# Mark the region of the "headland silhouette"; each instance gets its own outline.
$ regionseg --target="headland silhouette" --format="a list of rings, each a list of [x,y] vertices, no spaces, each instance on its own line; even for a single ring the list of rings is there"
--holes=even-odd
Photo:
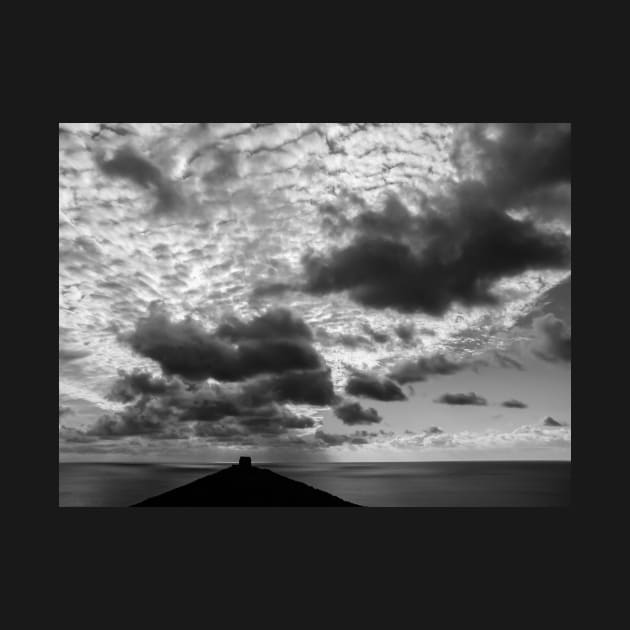
[[[247,506],[306,507],[362,507],[318,489],[278,474],[268,469],[252,466],[250,457],[241,457],[238,465],[234,465],[174,489],[139,502],[131,507],[243,507]]]

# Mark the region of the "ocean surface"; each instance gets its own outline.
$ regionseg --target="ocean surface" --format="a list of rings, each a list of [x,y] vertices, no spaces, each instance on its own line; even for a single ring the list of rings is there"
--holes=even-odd
[[[359,505],[375,507],[548,507],[569,505],[571,463],[551,461],[485,462],[450,462],[338,463],[304,464],[257,464],[285,476],[312,486]],[[122,463],[59,463],[59,507],[124,507],[190,482],[225,467],[230,464],[195,465]]]

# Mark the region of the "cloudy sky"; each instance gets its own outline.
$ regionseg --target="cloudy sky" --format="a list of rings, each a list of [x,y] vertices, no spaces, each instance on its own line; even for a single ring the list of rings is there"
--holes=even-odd
[[[472,459],[570,459],[571,267],[570,124],[263,123],[59,123],[59,460],[228,461],[245,452],[259,461],[365,461]]]

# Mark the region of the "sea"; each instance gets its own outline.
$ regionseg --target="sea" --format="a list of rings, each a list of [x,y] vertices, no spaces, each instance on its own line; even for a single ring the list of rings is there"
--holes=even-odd
[[[570,504],[571,463],[565,461],[448,461],[444,462],[347,463],[290,464],[284,463],[261,463],[257,465],[327,492],[350,502],[369,507],[563,507]],[[59,463],[59,507],[126,507],[147,498],[175,488],[228,466],[224,463],[199,465],[181,464],[112,463]]]

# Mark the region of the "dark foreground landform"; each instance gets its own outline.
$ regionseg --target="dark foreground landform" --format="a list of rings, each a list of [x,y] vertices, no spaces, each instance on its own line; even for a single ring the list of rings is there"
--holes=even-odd
[[[131,507],[235,507],[256,506],[299,507],[361,507],[326,492],[275,473],[268,469],[244,465],[232,465],[230,467],[164,493],[147,499]]]

